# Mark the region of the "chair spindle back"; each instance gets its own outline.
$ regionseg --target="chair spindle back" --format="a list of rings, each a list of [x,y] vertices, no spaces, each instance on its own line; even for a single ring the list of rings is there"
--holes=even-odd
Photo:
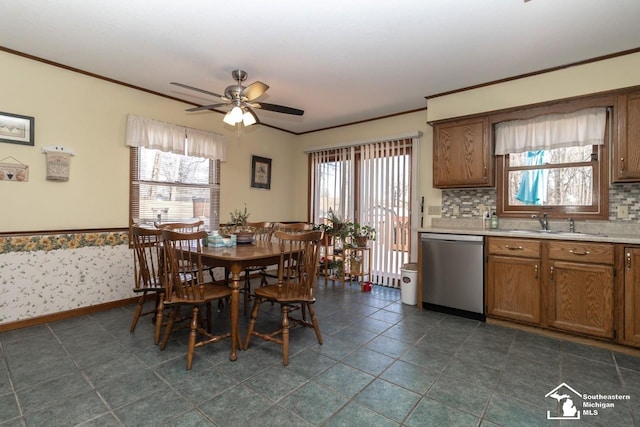
[[[204,299],[202,257],[201,259],[202,245],[202,239],[207,237],[206,231],[200,231],[185,233],[164,229],[162,231],[164,246],[164,250],[168,273],[167,287],[166,292],[166,299],[170,302],[174,297],[182,300],[195,301]]]
[[[132,242],[134,250],[134,283],[136,289],[155,288],[159,286],[162,279],[163,265],[163,259],[161,247],[162,236],[162,232],[156,229],[139,227],[135,225],[131,227]]]
[[[279,294],[281,298],[304,299],[313,299],[314,293],[319,256],[319,245],[323,235],[323,231],[313,231],[294,233],[288,233],[281,231],[275,231],[275,237],[279,240],[280,246],[280,259],[278,277]]]

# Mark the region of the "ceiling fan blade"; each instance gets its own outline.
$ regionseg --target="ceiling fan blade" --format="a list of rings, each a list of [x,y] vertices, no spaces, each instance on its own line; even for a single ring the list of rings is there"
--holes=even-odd
[[[194,107],[186,110],[184,111],[191,112],[201,111],[214,109],[219,107],[229,105],[229,103],[216,103],[218,104],[204,105],[206,106]]]
[[[247,98],[247,101],[251,101],[261,96],[269,87],[269,86],[259,81],[257,81],[244,88],[240,95]]]
[[[199,92],[217,97],[222,98],[224,98],[224,96],[219,94],[201,89],[187,85],[180,83],[175,82],[171,82],[169,83],[180,87],[181,87]]]
[[[296,115],[300,116],[304,114],[303,110],[293,108],[279,105],[261,102],[252,104],[255,108],[259,108],[263,110],[271,111],[288,114]]]

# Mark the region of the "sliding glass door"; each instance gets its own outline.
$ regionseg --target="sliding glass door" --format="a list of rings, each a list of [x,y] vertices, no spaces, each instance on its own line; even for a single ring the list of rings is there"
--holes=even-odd
[[[359,145],[310,153],[311,163],[311,217],[313,222],[322,223],[330,210],[342,218],[376,228],[377,239],[369,243],[372,252],[371,279],[374,283],[399,288],[400,269],[410,258],[411,174],[413,138],[396,140]]]

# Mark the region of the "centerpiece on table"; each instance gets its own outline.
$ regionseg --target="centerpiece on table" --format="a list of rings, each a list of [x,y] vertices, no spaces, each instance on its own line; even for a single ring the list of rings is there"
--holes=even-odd
[[[230,223],[232,226],[230,233],[236,235],[236,240],[238,244],[246,243],[250,243],[254,241],[255,236],[255,232],[252,228],[247,225],[247,220],[250,215],[245,204],[243,211],[238,209],[233,210],[230,214],[231,219]]]

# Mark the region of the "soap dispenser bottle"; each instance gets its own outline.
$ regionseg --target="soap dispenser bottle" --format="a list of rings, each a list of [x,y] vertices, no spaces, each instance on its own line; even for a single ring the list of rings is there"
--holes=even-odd
[[[491,218],[491,229],[498,229],[498,218],[495,211],[494,213],[493,211]]]

